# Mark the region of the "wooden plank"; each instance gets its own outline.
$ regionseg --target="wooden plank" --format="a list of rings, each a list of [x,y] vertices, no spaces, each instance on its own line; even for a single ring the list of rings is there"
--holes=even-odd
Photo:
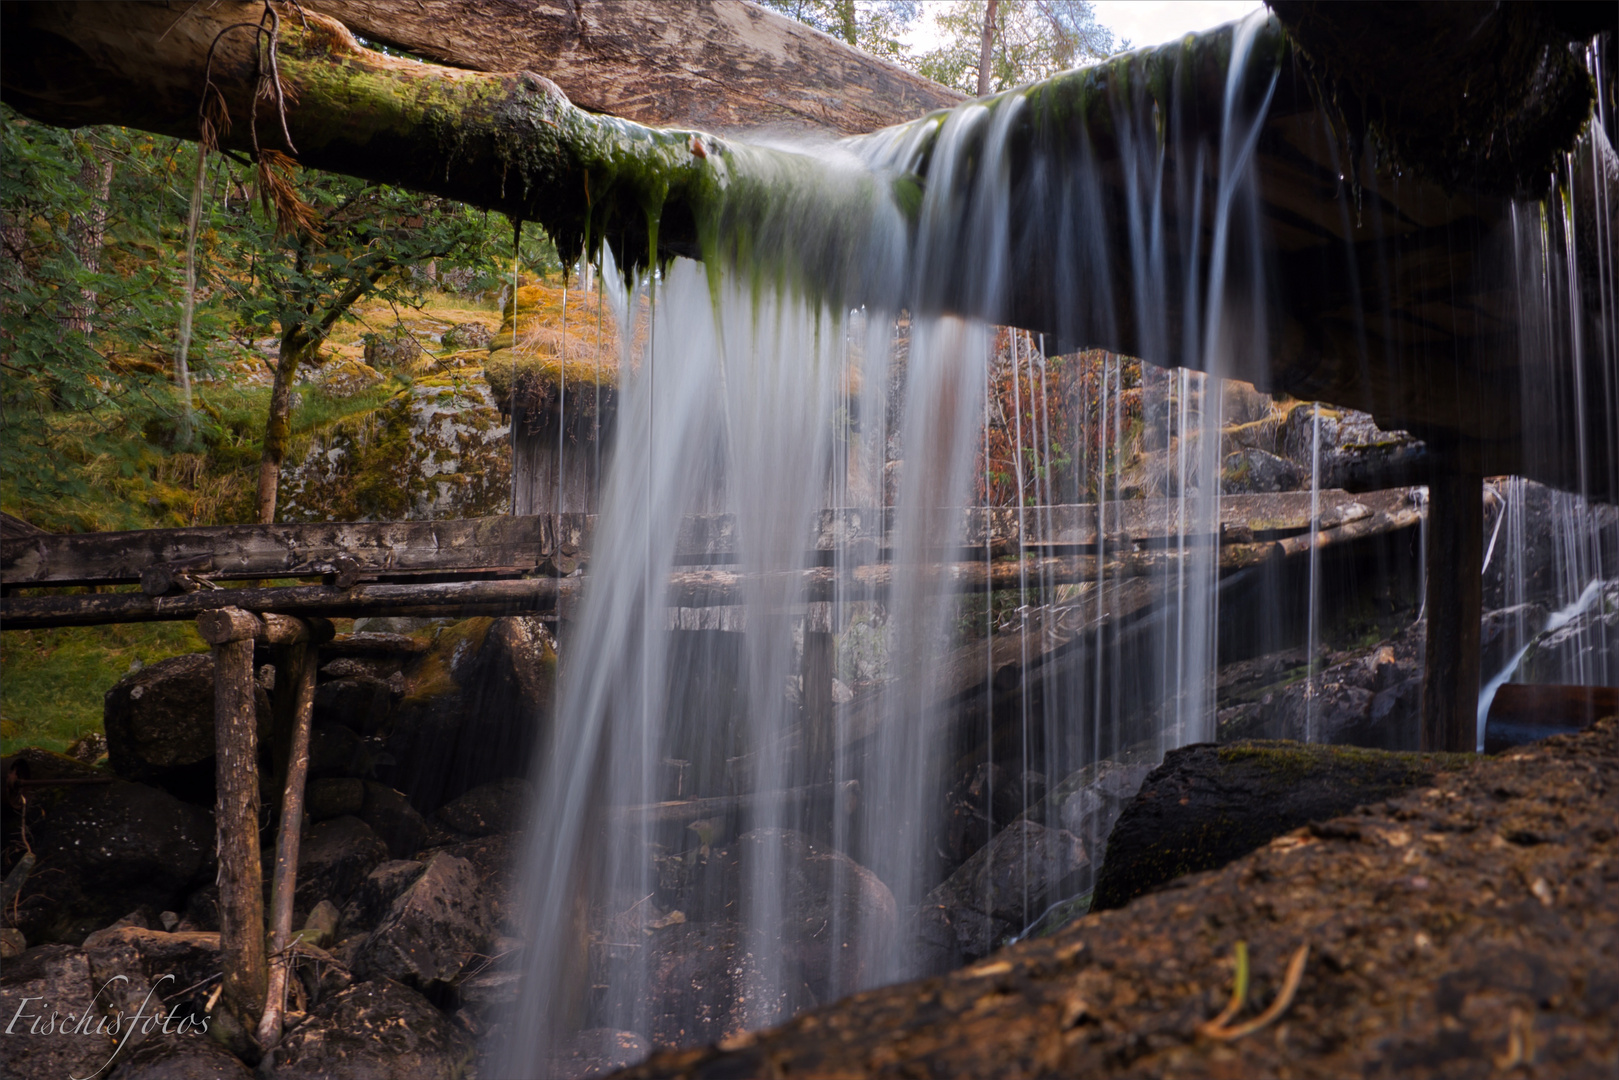
[[[586,558],[596,515],[567,514],[459,520],[250,525],[82,534],[33,534],[0,540],[0,581],[9,587],[132,584],[153,568],[179,565],[216,581],[334,574],[340,556],[357,560],[363,579],[385,581],[421,575],[488,570],[517,575],[533,571],[557,552]],[[975,508],[964,511],[963,546],[1007,552],[1017,549],[1020,535],[1026,548],[1054,549],[1147,544],[1178,534],[1187,506],[1177,499],[1150,499],[1108,503],[1024,508]],[[807,539],[810,561],[824,561],[837,551],[852,565],[885,557],[893,513],[884,507],[821,510]],[[1223,542],[1230,544],[1306,531],[1311,523],[1310,492],[1223,496],[1218,507]],[[704,565],[733,561],[742,549],[733,514],[687,516],[677,539],[677,564]],[[1415,488],[1354,495],[1335,490],[1320,492],[1320,527],[1325,530],[1411,507]]]

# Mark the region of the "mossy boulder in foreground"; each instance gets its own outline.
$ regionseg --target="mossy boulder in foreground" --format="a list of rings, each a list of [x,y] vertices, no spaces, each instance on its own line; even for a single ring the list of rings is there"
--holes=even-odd
[[[1123,811],[1108,838],[1106,854],[1096,882],[1092,911],[1113,909],[1183,874],[1218,868],[1303,825],[1336,817],[1359,806],[1391,798],[1411,789],[1430,785],[1437,774],[1472,763],[1474,755],[1398,753],[1352,747],[1255,740],[1222,745],[1194,744],[1171,751]]]

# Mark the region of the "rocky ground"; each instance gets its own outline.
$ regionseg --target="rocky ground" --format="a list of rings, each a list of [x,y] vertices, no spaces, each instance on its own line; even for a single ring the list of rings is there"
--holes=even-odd
[[[1313,1077],[1613,1077],[1619,1063],[1619,721],[1611,718],[1579,736],[1562,736],[1437,778],[1435,784],[1284,835],[1221,870],[1192,875],[1117,910],[1088,915],[1050,938],[1021,943],[951,975],[864,993],[761,1034],[740,1036],[718,1048],[658,1053],[620,1079],[743,1077]]]

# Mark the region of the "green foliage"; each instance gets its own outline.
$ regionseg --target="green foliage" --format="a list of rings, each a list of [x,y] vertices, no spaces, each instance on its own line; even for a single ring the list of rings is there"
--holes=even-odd
[[[998,92],[1065,71],[1111,54],[1115,45],[1111,31],[1098,23],[1089,0],[1000,0],[996,13],[989,91]],[[982,0],[955,0],[939,6],[936,21],[943,43],[916,59],[916,68],[922,75],[971,95],[977,93],[985,4]]]
[[[909,58],[903,36],[920,15],[919,0],[760,0],[763,4],[877,56],[903,63]]]
[[[178,654],[205,650],[192,622],[153,623],[31,631],[8,631],[0,636],[0,664],[5,674],[0,683],[0,751],[10,753],[20,746],[39,746],[61,752],[80,736],[102,730],[104,693],[134,667]]]

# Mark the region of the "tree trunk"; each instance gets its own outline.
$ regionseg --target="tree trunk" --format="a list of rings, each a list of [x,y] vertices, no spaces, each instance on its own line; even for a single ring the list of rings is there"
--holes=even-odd
[[[74,253],[84,271],[90,274],[99,273],[101,255],[104,239],[114,162],[111,157],[104,158],[93,144],[85,140],[80,146],[82,161],[78,181],[88,197],[86,212],[72,217],[71,232]],[[92,333],[97,294],[92,288],[81,288],[79,301],[73,304],[65,325],[68,330],[88,336]]]
[[[977,93],[980,98],[989,94],[991,86],[991,69],[996,26],[995,22],[999,0],[987,0],[982,26],[977,81]]]
[[[625,0],[526,0],[494,4],[486,0],[437,0],[428,6],[389,0],[313,0],[302,7],[332,16],[368,40],[399,46],[437,62],[479,71],[527,70],[547,76],[578,106],[654,126],[698,127],[719,133],[769,130],[815,135],[864,133],[963,101],[959,93],[871,55],[843,45],[778,12],[735,0],[682,0],[678,3]],[[843,41],[857,45],[853,0],[836,0]]]
[[[279,358],[273,382],[258,479],[255,520],[264,525],[275,522],[280,469],[290,442],[292,392],[291,388],[299,367],[313,358],[318,349],[319,341],[311,342],[299,332],[282,336]]]
[[[224,1004],[245,1030],[252,1031],[265,1001],[266,985],[263,896],[258,831],[259,804],[253,638],[259,620],[245,612],[230,608],[198,619],[199,630],[213,647],[215,693],[218,874]]]

